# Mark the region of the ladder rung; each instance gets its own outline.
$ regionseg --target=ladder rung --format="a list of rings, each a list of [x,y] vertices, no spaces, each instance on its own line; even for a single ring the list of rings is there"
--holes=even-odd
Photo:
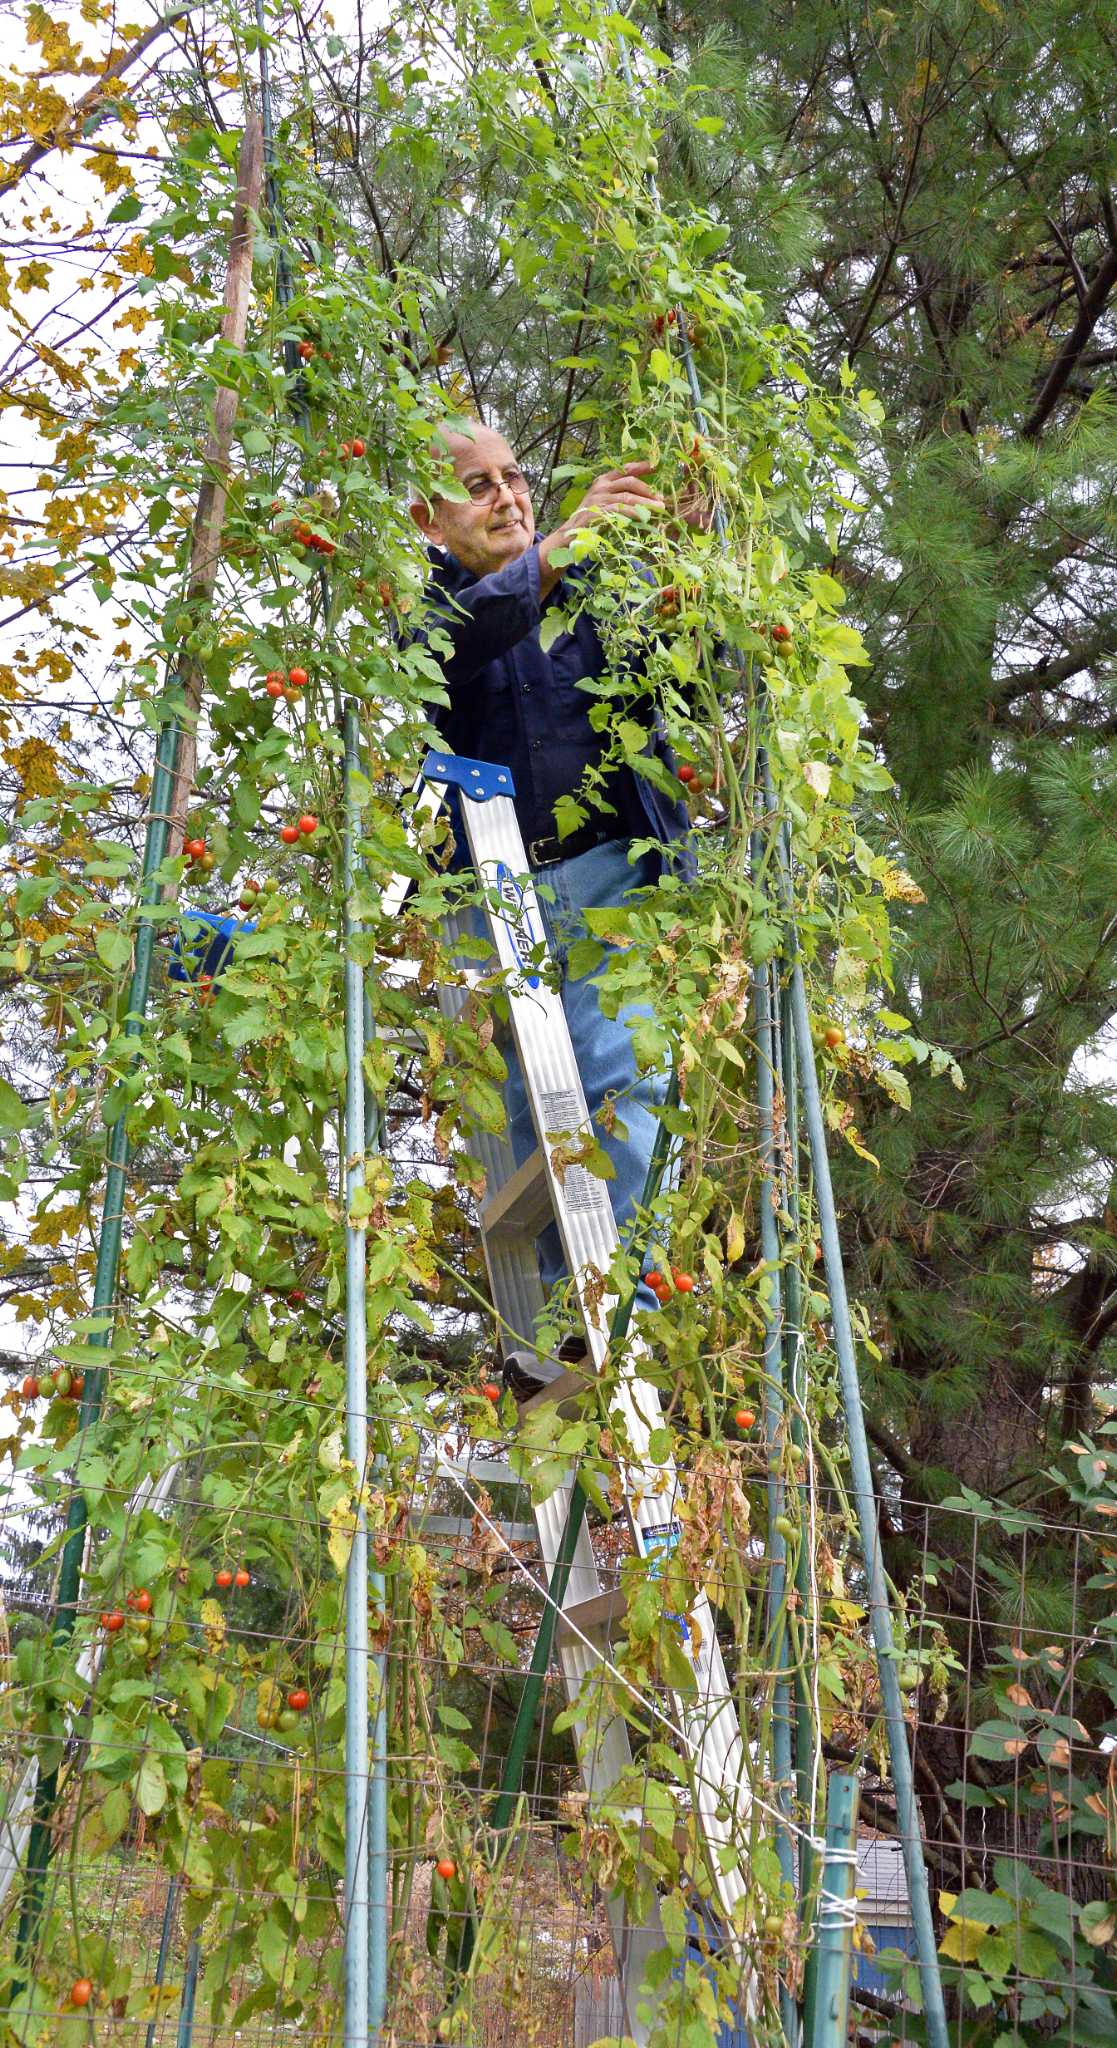
[[[615,1586],[583,1600],[569,1604],[561,1610],[558,1619],[559,1629],[575,1629],[585,1636],[594,1630],[608,1625],[626,1612],[626,1597],[623,1587]]]
[[[487,1235],[509,1231],[534,1237],[552,1217],[552,1207],[542,1151],[538,1147],[487,1200],[481,1212],[481,1229]]]
[[[561,1413],[576,1409],[596,1377],[596,1372],[588,1356],[579,1366],[565,1371],[558,1377],[545,1385],[536,1393],[520,1404],[520,1415],[529,1414],[549,1404],[555,1405]]]
[[[409,1518],[411,1526],[424,1536],[443,1536],[464,1542],[471,1535],[472,1519],[468,1514],[458,1517],[427,1514],[420,1510],[414,1510]],[[539,1542],[538,1531],[533,1523],[497,1521],[493,1524],[505,1542],[518,1542],[538,1548]]]

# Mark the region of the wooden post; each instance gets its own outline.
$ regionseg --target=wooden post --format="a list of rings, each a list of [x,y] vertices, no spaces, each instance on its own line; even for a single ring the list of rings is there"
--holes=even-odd
[[[236,389],[223,385],[217,390],[211,425],[203,455],[204,472],[193,523],[186,611],[190,618],[212,598],[220,556],[232,438],[238,402]],[[258,115],[249,112],[240,155],[220,336],[222,343],[239,350],[244,345],[251,292],[254,224],[260,208],[264,163],[263,131]],[[204,686],[204,670],[194,655],[184,650],[177,661],[177,681],[183,695],[169,814],[168,856],[180,853],[197,762],[197,726]]]

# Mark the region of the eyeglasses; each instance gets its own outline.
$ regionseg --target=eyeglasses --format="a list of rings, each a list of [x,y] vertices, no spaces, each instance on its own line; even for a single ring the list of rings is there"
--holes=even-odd
[[[495,501],[504,485],[514,494],[527,489],[527,480],[517,467],[503,470],[500,481],[479,477],[470,480],[466,486],[471,501],[477,505]]]

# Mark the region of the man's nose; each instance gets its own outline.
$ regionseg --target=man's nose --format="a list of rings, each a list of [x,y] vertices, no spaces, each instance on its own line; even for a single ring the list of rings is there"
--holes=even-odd
[[[493,502],[495,506],[500,506],[505,500],[514,502],[515,494],[510,484],[506,478],[500,477],[493,480],[494,494]]]

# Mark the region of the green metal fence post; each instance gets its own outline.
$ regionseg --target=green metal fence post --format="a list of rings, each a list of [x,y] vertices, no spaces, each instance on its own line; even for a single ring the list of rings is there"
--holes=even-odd
[[[187,1956],[176,2041],[176,2048],[190,2048],[193,2040],[193,2030],[200,1959],[200,1948],[198,1939],[195,1935],[190,1942]]]
[[[354,947],[362,931],[356,900],[359,868],[357,854],[361,807],[358,799],[359,731],[357,707],[349,702],[344,714],[345,804],[344,841],[345,944],[344,979],[346,1082],[342,1173],[346,1216],[346,1411],[347,1453],[359,1492],[363,1492],[368,1474],[367,1334],[366,1325],[366,1225],[353,1206],[365,1185],[364,969]],[[345,1631],[346,1714],[345,1719],[345,1863],[344,2048],[369,2048],[369,1688],[368,1543],[365,1511],[359,1498],[346,1576]]]
[[[845,2048],[848,2032],[852,1954],[852,1937],[855,1909],[857,1819],[860,1783],[854,1774],[836,1772],[831,1775],[827,1799],[826,1841],[817,1914],[817,1933],[808,1964],[805,2009],[805,2048]]]
[[[801,1918],[803,1904],[810,1896],[814,1880],[811,1822],[819,1789],[816,1779],[816,1747],[811,1695],[802,1656],[793,1658],[795,1702],[793,1727],[795,1783],[801,1833],[798,1845],[798,1890]],[[802,1291],[800,1265],[793,1259],[785,1273],[784,1352],[785,1383],[790,1394],[790,1430],[792,1443],[800,1458],[805,1460],[807,1436],[804,1418],[807,1378],[802,1337]],[[785,984],[780,991],[780,1051],[785,1117],[787,1206],[800,1228],[798,1123],[799,1119],[798,1077],[789,992]],[[805,1467],[798,1487],[800,1504],[800,1540],[794,1569],[800,1627],[810,1622],[812,1593],[809,1559],[810,1540],[811,1474]]]
[[[157,907],[162,891],[155,878],[165,854],[169,825],[169,810],[179,729],[177,716],[171,715],[162,726],[157,745],[140,883],[140,913],[124,1026],[125,1040],[137,1040],[142,1033],[149,998],[155,939],[154,920],[143,912]],[[126,1114],[122,1111],[110,1133],[92,1309],[105,1325],[91,1334],[90,1345],[106,1350],[111,1346],[122,1236],[126,1179],[130,1153]],[[31,1957],[36,1940],[52,1846],[51,1816],[57,1794],[59,1772],[55,1769],[37,1780],[16,1951],[22,1965]],[[76,1487],[69,1501],[52,1634],[54,1645],[71,1636],[76,1622],[87,1521],[85,1495]],[[99,1365],[86,1372],[78,1426],[82,1436],[98,1421],[103,1401],[105,1369]]]
[[[382,1651],[373,1658],[377,1689],[376,1711],[373,1719],[368,1854],[369,1884],[369,2043],[377,2042],[387,2013],[388,1902],[387,1660]],[[366,1157],[381,1145],[382,1135],[380,1108],[366,1079],[364,1128]],[[368,1575],[369,1602],[379,1616],[384,1612],[386,1593],[384,1574],[374,1563]],[[364,1044],[367,1048],[375,1036],[375,1022],[366,969],[363,985]],[[373,1469],[374,1475],[381,1461],[377,1457]]]
[[[787,1585],[787,1540],[778,1525],[784,1519],[785,1489],[781,1470],[783,1425],[785,1418],[781,1252],[776,1213],[779,1202],[774,1120],[774,1096],[776,1065],[776,1026],[771,977],[767,964],[755,966],[753,973],[760,1173],[759,1208],[761,1251],[769,1294],[764,1306],[764,1420],[767,1473],[766,1487],[768,1522],[766,1548],[771,1561],[767,1591],[768,1658],[778,1675],[774,1681],[771,1722],[771,1750],[775,1803],[782,1816],[790,1821],[791,1781],[791,1685],[786,1670],[788,1634],[785,1605]],[[795,1882],[794,1850],[789,1825],[777,1827],[776,1846],[782,1878],[793,1889]],[[782,2028],[789,2045],[799,2038],[796,2005],[785,1981],[781,1980],[779,1994]],[[762,850],[760,836],[752,835],[751,855],[754,872],[761,870]]]
[[[792,1013],[831,1311],[831,1325],[838,1364],[852,1476],[868,1590],[869,1619],[876,1654],[898,1821],[915,1935],[929,2048],[948,2048],[948,2029],[907,1730],[897,1668],[891,1609],[880,1543],[878,1519],[828,1155],[825,1126],[811,1040],[809,1007],[801,965],[795,960],[791,983]]]

